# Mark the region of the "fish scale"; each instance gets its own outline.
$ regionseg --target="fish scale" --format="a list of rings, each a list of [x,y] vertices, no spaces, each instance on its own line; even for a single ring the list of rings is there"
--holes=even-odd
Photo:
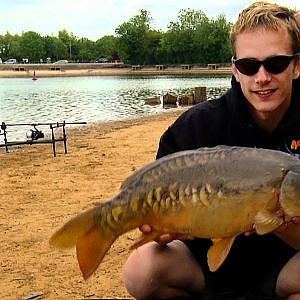
[[[51,237],[50,243],[59,248],[68,248],[76,246],[77,257],[84,279],[88,278],[97,268],[106,253],[118,236],[143,224],[149,224],[152,228],[152,232],[141,237],[132,247],[135,248],[155,239],[163,233],[187,233],[195,237],[211,239],[213,243],[208,252],[208,264],[211,271],[216,271],[226,258],[236,236],[252,229],[254,224],[257,234],[265,234],[273,231],[294,216],[300,216],[300,162],[297,158],[282,152],[271,150],[240,147],[219,146],[211,148],[203,148],[175,153],[157,160],[136,171],[124,181],[118,194],[110,200],[76,216],[69,221]]]

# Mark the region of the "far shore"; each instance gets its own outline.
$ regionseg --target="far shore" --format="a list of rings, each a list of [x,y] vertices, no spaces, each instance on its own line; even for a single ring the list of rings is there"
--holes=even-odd
[[[193,75],[216,76],[232,75],[231,67],[219,67],[213,68],[194,66],[190,65],[174,66],[170,67],[164,66],[160,68],[157,66],[135,66],[115,65],[111,64],[107,65],[93,64],[64,64],[60,65],[50,64],[33,64],[35,65],[22,64],[6,65],[2,64],[0,67],[0,78],[32,78],[35,73],[36,78],[43,77],[64,77],[87,76],[129,76],[160,75],[173,75],[184,76]]]

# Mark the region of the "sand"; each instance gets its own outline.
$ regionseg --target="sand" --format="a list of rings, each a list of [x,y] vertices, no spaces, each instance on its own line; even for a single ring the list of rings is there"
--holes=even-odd
[[[76,259],[75,248],[64,252],[50,247],[48,241],[52,233],[72,216],[98,202],[104,201],[116,194],[122,181],[136,169],[154,160],[160,136],[183,110],[178,110],[149,117],[118,122],[94,124],[67,131],[68,139],[68,155],[63,154],[63,145],[58,142],[57,157],[53,157],[51,145],[28,145],[12,148],[10,153],[5,153],[4,148],[0,148],[0,198],[1,266],[0,299],[59,299],[131,298],[126,291],[122,279],[123,266],[129,254],[128,248],[138,236],[138,230],[127,233],[117,240],[94,275],[86,281],[82,278]]]

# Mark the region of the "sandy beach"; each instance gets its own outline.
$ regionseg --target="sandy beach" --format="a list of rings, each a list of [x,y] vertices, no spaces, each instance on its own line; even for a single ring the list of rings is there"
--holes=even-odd
[[[72,216],[96,203],[107,200],[117,193],[122,181],[136,169],[154,160],[160,136],[182,111],[183,109],[143,118],[99,124],[92,124],[71,130],[67,128],[68,144],[68,154],[63,154],[63,146],[58,143],[57,157],[53,157],[51,145],[29,145],[11,148],[11,153],[5,153],[4,148],[0,148],[1,179],[0,184],[0,212],[1,216],[0,229],[2,236],[0,241],[1,255],[0,299],[59,299],[129,298],[122,281],[122,274],[124,263],[129,254],[128,248],[138,236],[137,230],[127,233],[117,240],[94,275],[86,281],[82,278],[76,259],[75,249],[60,251],[50,247],[48,241],[53,232]]]

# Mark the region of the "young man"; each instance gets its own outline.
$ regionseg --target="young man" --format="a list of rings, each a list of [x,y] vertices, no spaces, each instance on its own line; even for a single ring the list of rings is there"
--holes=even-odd
[[[182,115],[162,136],[157,154],[158,158],[177,151],[221,145],[256,147],[280,150],[296,155],[300,155],[300,80],[295,80],[299,75],[300,31],[295,19],[295,11],[275,4],[257,2],[242,11],[231,32],[231,40],[233,52],[232,66],[233,76],[231,89],[221,98],[196,105]],[[229,299],[243,295],[256,295],[254,299],[261,297],[280,297],[291,300],[300,299],[300,251],[300,218],[296,218],[281,231],[261,236],[254,233],[238,236],[224,264],[215,272],[209,272],[206,255],[211,242],[204,239],[189,240],[188,237],[169,234],[162,235],[158,241],[146,244],[132,253],[125,266],[125,285],[130,294],[137,298],[161,298],[188,297],[195,294],[206,294],[223,296]],[[140,229],[146,233],[152,230],[147,224]]]

